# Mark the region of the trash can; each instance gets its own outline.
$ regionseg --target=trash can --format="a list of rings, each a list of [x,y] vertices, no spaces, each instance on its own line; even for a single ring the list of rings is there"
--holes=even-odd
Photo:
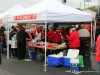
[[[97,61],[96,60],[96,50],[98,50],[94,47],[92,47],[91,50],[91,69],[97,71],[99,71],[99,65]]]
[[[27,51],[29,52],[29,58],[34,59],[36,56],[36,52],[31,50]]]

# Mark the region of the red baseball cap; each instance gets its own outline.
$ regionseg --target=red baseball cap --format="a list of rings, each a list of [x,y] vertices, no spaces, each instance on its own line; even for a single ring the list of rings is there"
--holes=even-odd
[[[22,27],[21,23],[20,25],[19,23],[18,27]]]

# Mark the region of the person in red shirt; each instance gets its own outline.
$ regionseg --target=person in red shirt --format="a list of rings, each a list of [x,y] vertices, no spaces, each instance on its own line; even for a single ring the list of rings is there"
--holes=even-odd
[[[90,33],[90,37],[88,39],[89,42],[91,42],[91,26],[89,26],[90,30],[88,30]],[[92,37],[93,35],[93,26],[92,28]]]
[[[100,70],[100,34],[97,38],[97,48],[96,57],[96,61],[98,61],[99,67]],[[99,74],[100,75],[100,71]]]
[[[68,45],[70,49],[79,49],[80,45],[79,35],[77,31],[74,29],[76,28],[70,27],[70,35],[68,36],[69,35],[66,36],[69,41],[69,45]]]
[[[63,38],[60,31],[60,30],[59,26],[56,31],[55,30],[53,35],[54,39],[54,42],[58,44],[61,44]]]
[[[35,34],[38,28],[38,24],[36,24],[36,28],[34,29],[33,34],[35,37]]]
[[[63,38],[63,42],[64,41],[68,40],[66,38],[67,32],[63,29],[65,28],[61,28],[61,34]]]
[[[51,44],[53,42],[53,38],[54,28],[52,27],[50,27],[50,30],[47,35],[48,39],[48,40]]]
[[[66,31],[68,35],[70,34],[69,29],[70,31],[70,27],[68,27],[64,30]]]

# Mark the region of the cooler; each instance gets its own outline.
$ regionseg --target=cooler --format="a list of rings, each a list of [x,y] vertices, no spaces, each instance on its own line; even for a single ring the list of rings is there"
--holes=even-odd
[[[64,57],[64,66],[70,66],[70,59],[72,58],[68,58]]]
[[[79,71],[79,59],[71,59],[70,62],[70,71]]]
[[[48,62],[50,66],[58,66],[63,64],[63,57],[58,55],[49,55],[48,58]]]
[[[64,57],[64,66],[70,66],[70,59],[77,59],[77,57],[79,54],[79,50],[75,49],[69,49],[67,54],[68,55]]]

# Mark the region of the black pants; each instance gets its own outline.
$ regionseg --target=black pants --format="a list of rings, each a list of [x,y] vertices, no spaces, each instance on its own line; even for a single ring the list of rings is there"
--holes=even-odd
[[[39,48],[35,47],[35,52],[37,52],[37,49]],[[40,48],[39,49],[39,50],[42,54],[42,49]]]
[[[56,42],[54,43],[60,44],[63,42]]]
[[[83,37],[81,38],[80,39],[80,53],[79,54],[83,56],[84,57],[85,57],[85,53],[86,49],[87,45],[86,47],[87,43],[87,38]]]
[[[19,59],[24,59],[25,58],[26,48],[26,43],[22,42],[18,42],[17,46],[18,48],[17,47],[18,51],[18,59],[21,60]]]

